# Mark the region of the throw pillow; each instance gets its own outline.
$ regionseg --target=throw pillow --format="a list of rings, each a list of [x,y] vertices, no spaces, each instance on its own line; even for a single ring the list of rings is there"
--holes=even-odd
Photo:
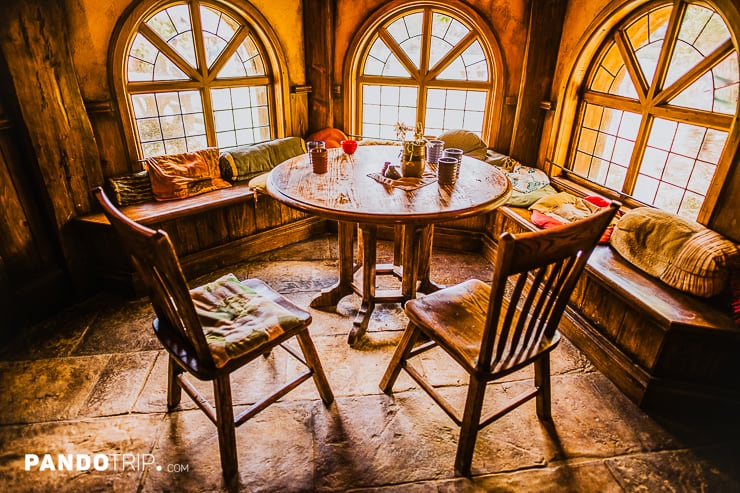
[[[219,152],[218,148],[207,148],[198,151],[150,157],[145,162],[148,169],[154,198],[158,201],[163,201],[184,198],[232,186],[220,177],[218,164]]]
[[[341,140],[346,140],[348,137],[344,132],[336,128],[328,127],[308,135],[305,139],[307,141],[324,141],[326,148],[339,148]]]
[[[724,291],[728,287],[730,271],[740,266],[740,248],[730,240],[700,224],[670,213],[649,207],[640,207],[625,214],[620,220],[611,238],[611,246],[623,257],[639,269],[661,280],[674,288],[702,297],[712,297]]]
[[[143,171],[132,174],[108,178],[108,188],[112,199],[118,207],[150,201],[154,201],[154,196],[152,191],[150,179],[147,171]]]
[[[239,181],[248,180],[256,176],[269,171],[279,163],[306,152],[305,142],[299,137],[285,137],[247,146],[238,147],[221,153],[219,160],[219,166],[222,178],[232,181]]]
[[[487,144],[476,134],[467,130],[458,129],[445,131],[436,138],[445,142],[445,148],[457,148],[462,149],[465,155],[482,160],[486,160],[487,156]]]

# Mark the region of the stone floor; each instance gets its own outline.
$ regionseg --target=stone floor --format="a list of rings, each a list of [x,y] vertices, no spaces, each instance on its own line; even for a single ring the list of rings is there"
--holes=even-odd
[[[392,397],[379,392],[378,383],[405,323],[399,305],[380,305],[373,314],[368,335],[355,350],[346,344],[347,333],[360,300],[349,295],[331,312],[313,310],[311,332],[337,400],[325,408],[310,380],[237,430],[241,491],[279,491],[470,492],[487,491],[610,492],[633,491],[740,492],[740,426],[734,423],[649,416],[630,402],[566,340],[555,350],[552,373],[554,427],[548,428],[538,421],[531,401],[485,429],[478,438],[471,479],[452,476],[458,430],[445,414],[402,373]],[[102,294],[20,334],[0,347],[0,492],[86,491],[223,491],[215,428],[185,395],[180,409],[166,414],[166,358],[150,328],[152,312],[147,300],[125,300],[110,294]],[[321,290],[337,280],[336,240],[328,236],[275,251],[229,269],[240,277],[259,277],[296,302],[305,305]],[[240,407],[252,402],[271,383],[284,380],[295,368],[279,350],[233,378],[234,400]],[[447,285],[473,276],[490,280],[491,265],[478,255],[435,251],[431,278]],[[429,354],[422,362],[423,371],[453,400],[462,401],[464,377],[439,354]],[[488,389],[491,403],[516,392],[530,373],[512,376]],[[58,454],[70,454],[75,463],[61,471]],[[197,281],[202,283],[225,272],[216,272]],[[389,256],[387,244],[380,255]]]

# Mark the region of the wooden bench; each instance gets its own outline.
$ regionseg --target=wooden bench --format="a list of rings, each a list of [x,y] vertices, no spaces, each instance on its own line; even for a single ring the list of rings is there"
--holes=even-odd
[[[626,395],[643,408],[663,412],[697,412],[711,405],[715,412],[728,414],[740,410],[740,332],[731,315],[729,301],[721,298],[707,300],[681,292],[638,270],[624,260],[608,245],[597,246],[590,259],[561,324],[561,330],[589,359],[596,367],[613,381]],[[530,210],[503,206],[497,210],[490,226],[493,241],[502,231],[524,231],[537,229],[529,220]]]
[[[282,205],[267,195],[257,193],[244,183],[185,199],[163,202],[149,202],[126,206],[120,209],[131,219],[154,229],[163,229],[168,232],[180,258],[186,277],[192,278],[288,244],[298,242],[325,231],[328,222]],[[76,218],[73,222],[90,260],[91,278],[136,294],[142,294],[141,286],[132,266],[121,249],[105,216],[101,212]]]

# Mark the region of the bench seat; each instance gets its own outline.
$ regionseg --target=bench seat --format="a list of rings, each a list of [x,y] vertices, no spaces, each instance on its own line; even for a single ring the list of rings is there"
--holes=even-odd
[[[593,252],[561,324],[561,330],[583,353],[631,399],[646,409],[674,412],[678,409],[689,412],[699,411],[709,404],[730,413],[740,409],[740,388],[737,377],[740,373],[740,329],[734,323],[728,300],[721,297],[704,299],[679,291],[640,271],[627,262],[608,245],[600,245]],[[493,240],[503,231],[525,231],[538,229],[529,220],[530,210],[512,207],[501,207],[496,212],[491,228]]]
[[[257,193],[244,182],[230,187],[179,200],[143,203],[121,207],[122,212],[132,219],[153,229],[164,229],[169,235],[180,258],[183,269],[188,278],[193,278],[291,243],[298,242],[326,231],[328,224],[326,220],[292,209],[266,195]],[[90,278],[95,280],[94,290],[101,284],[129,293],[143,294],[141,283],[119,245],[109,223],[101,212],[75,218],[73,224],[90,260]]]

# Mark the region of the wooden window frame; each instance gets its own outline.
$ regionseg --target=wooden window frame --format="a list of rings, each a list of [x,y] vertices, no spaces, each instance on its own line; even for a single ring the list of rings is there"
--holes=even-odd
[[[650,121],[655,118],[664,118],[681,123],[691,124],[727,132],[727,139],[712,180],[696,220],[704,225],[710,222],[740,146],[739,109],[732,115],[669,106],[664,104],[696,80],[708,68],[734,50],[740,54],[740,20],[737,9],[731,5],[732,0],[701,1],[679,0],[669,1],[663,0],[647,2],[623,2],[600,14],[589,27],[561,89],[561,103],[556,114],[546,153],[546,169],[554,176],[554,181],[574,190],[584,190],[621,200],[627,205],[633,207],[644,205],[626,193],[635,182],[650,130]],[[705,70],[693,69],[679,78],[667,91],[661,91],[671,56],[660,56],[651,87],[635,70],[636,61],[630,56],[624,56],[625,36],[621,29],[639,17],[660,6],[673,5],[672,18],[678,18],[690,3],[705,4],[722,16],[732,36],[731,41],[725,43],[697,66]],[[581,116],[586,102],[612,109],[629,111],[641,115],[641,125],[622,190],[616,191],[569,172],[574,161]],[[626,67],[638,93],[639,101],[589,90],[588,86],[597,68],[601,55],[614,39],[622,52]],[[672,22],[673,29],[678,29],[677,23]]]
[[[285,137],[286,128],[290,128],[290,113],[287,109],[289,98],[288,73],[286,59],[279,40],[269,23],[255,7],[243,0],[147,0],[137,4],[120,18],[114,30],[110,47],[109,80],[117,105],[128,155],[133,169],[137,168],[136,163],[143,157],[130,98],[130,94],[198,90],[201,94],[206,131],[207,146],[218,147],[214,119],[210,99],[204,94],[212,88],[268,86],[270,115],[269,117],[271,138]],[[266,72],[266,76],[246,77],[251,83],[247,85],[234,84],[234,79],[216,79],[214,75],[226,61],[226,57],[218,57],[211,71],[206,67],[179,67],[185,74],[196,75],[202,80],[184,80],[141,82],[127,82],[126,77],[129,49],[143,22],[162,9],[187,2],[193,8],[198,8],[202,5],[212,6],[240,21],[246,27],[237,34],[242,39],[251,34],[259,45]],[[197,62],[205,59],[203,44],[194,40]],[[161,43],[155,47],[173,50],[167,44]],[[129,84],[137,88],[136,93],[129,93]],[[192,26],[196,31],[200,26]]]
[[[458,0],[442,1],[418,1],[398,0],[384,5],[371,15],[360,28],[350,45],[344,62],[345,112],[348,117],[350,134],[359,135],[362,128],[362,102],[360,98],[360,88],[364,84],[387,85],[413,87],[418,89],[416,122],[402,122],[414,127],[416,123],[425,121],[426,104],[426,94],[429,89],[480,90],[487,92],[487,106],[484,110],[481,138],[487,142],[494,142],[497,136],[504,103],[505,72],[501,50],[489,24],[466,4]],[[411,79],[380,76],[366,76],[361,73],[372,42],[381,27],[413,12],[433,10],[446,14],[469,27],[483,48],[488,66],[489,80],[485,82],[449,80],[431,82],[441,70],[432,71],[427,65],[429,36],[425,34],[421,53],[421,68],[417,69],[396,43],[391,43],[389,47],[411,75]],[[459,54],[460,50],[450,50],[442,60],[453,59]],[[430,23],[424,27],[426,34]],[[438,62],[436,66],[445,66]]]

